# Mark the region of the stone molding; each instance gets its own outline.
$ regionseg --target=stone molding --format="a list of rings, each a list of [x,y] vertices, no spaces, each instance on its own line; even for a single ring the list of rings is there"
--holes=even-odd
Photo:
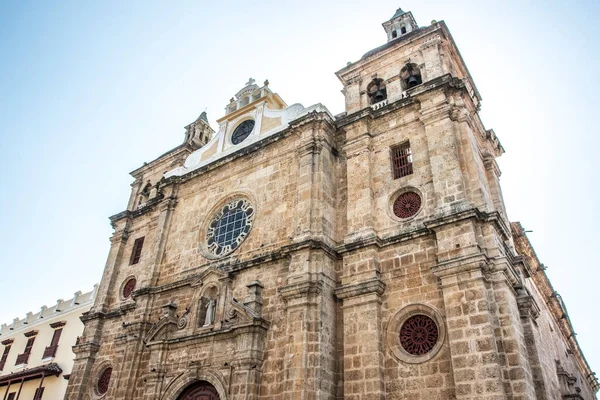
[[[380,297],[384,293],[386,286],[385,284],[378,276],[367,281],[341,286],[335,289],[334,293],[338,299],[344,300],[360,296],[371,294],[375,294]]]

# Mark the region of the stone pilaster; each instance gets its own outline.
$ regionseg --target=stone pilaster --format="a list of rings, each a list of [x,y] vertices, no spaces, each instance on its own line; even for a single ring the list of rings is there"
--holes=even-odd
[[[347,142],[343,149],[346,156],[347,170],[353,172],[347,176],[347,234],[346,241],[351,241],[357,238],[366,238],[375,236],[375,232],[374,228],[375,218],[374,213],[376,209],[372,185],[373,177],[372,154],[372,137],[365,122],[360,121],[348,131]]]
[[[460,145],[458,141],[456,123],[450,117],[452,108],[443,92],[437,91],[429,94],[430,98],[422,100],[421,121],[424,125],[435,196],[436,212],[445,213],[452,209],[464,207],[467,199],[465,189],[466,187],[461,166],[459,150]]]
[[[101,312],[106,311],[108,305],[107,303],[111,294],[111,290],[118,286],[116,281],[118,277],[118,266],[122,259],[124,251],[129,235],[129,222],[125,222],[118,230],[116,230],[111,238],[111,246],[100,285],[99,285],[95,303],[90,312]]]
[[[517,291],[517,302],[520,314],[521,321],[523,328],[524,338],[527,350],[532,376],[536,399],[539,400],[549,400],[540,359],[538,344],[534,335],[534,324],[540,313],[540,309],[533,297],[529,294],[525,288],[519,288]]]
[[[438,264],[433,269],[434,274],[440,279],[444,301],[448,332],[448,338],[452,362],[456,399],[505,399],[506,395],[503,384],[500,358],[496,343],[494,318],[490,312],[493,308],[493,303],[488,294],[488,287],[485,280],[484,268],[486,264],[485,256],[471,256],[457,261]]]
[[[317,258],[312,262],[319,260],[319,256],[310,251],[300,252],[293,257],[292,264],[303,264],[296,268],[296,273],[293,280],[289,279],[287,285],[279,288],[279,292],[283,297],[286,303],[286,316],[287,324],[286,328],[288,340],[286,345],[284,365],[284,399],[330,399],[334,396],[335,390],[334,374],[335,368],[335,344],[336,326],[335,303],[333,293],[334,282],[327,275],[331,262],[326,259],[311,267],[308,261],[312,256]],[[302,268],[306,272],[303,276],[297,274],[298,268]],[[307,260],[305,264],[302,260]]]
[[[344,301],[342,307],[344,331],[343,365],[344,377],[344,399],[359,400],[382,400],[386,398],[384,371],[384,364],[381,305],[381,296],[385,289],[385,284],[377,277],[376,277],[365,281],[344,285],[336,289],[336,296]]]

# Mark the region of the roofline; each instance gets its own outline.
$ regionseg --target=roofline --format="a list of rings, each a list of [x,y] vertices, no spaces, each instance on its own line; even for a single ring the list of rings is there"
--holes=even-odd
[[[167,151],[149,162],[145,163],[140,167],[130,172],[130,175],[137,179],[140,172],[145,169],[156,164],[165,157],[169,156],[173,156],[177,152],[183,150],[188,150],[193,151],[190,144],[185,142]]]

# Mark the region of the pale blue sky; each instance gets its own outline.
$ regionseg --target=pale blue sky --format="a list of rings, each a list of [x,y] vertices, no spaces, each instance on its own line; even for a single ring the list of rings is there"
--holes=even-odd
[[[100,280],[109,247],[110,226],[107,217],[125,209],[132,180],[127,173],[182,142],[184,127],[206,108],[214,127],[230,97],[252,76],[260,83],[267,79],[288,104],[299,102],[306,106],[321,102],[335,114],[343,111],[342,87],[333,73],[387,40],[380,24],[391,17],[398,6],[412,11],[419,25],[428,25],[432,19],[446,21],[484,99],[481,114],[487,128],[493,128],[507,151],[499,160],[508,215],[534,232],[528,234],[559,293],[565,298],[580,342],[592,367],[600,371],[600,343],[594,338],[600,328],[596,307],[600,302],[598,262],[594,251],[599,241],[598,180],[594,167],[600,143],[595,127],[600,103],[597,80],[600,1],[468,1],[368,2],[353,0],[338,3],[308,0],[301,2],[179,2],[140,1],[5,1],[0,3],[0,166],[4,176],[0,199],[0,268],[3,277],[0,289],[0,324],[68,296],[78,290],[88,291]]]

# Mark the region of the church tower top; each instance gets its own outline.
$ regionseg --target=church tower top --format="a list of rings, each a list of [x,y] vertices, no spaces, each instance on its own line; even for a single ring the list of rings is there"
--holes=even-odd
[[[386,21],[382,25],[388,37],[388,42],[392,41],[405,35],[419,28],[411,12],[405,12],[400,8],[398,8],[395,13],[390,20]]]

